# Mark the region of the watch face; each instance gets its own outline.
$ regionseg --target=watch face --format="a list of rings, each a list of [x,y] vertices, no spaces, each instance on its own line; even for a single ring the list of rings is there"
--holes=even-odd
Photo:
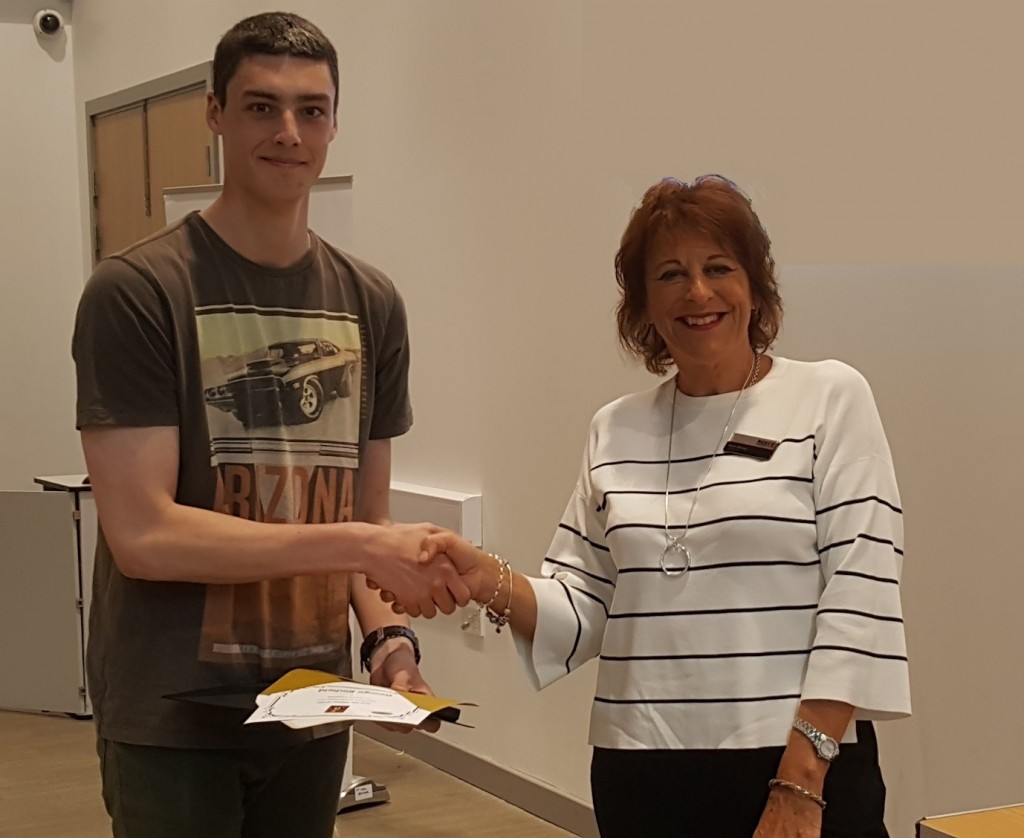
[[[821,742],[820,749],[822,755],[825,759],[832,760],[838,756],[839,750],[838,744],[832,738],[826,738]]]

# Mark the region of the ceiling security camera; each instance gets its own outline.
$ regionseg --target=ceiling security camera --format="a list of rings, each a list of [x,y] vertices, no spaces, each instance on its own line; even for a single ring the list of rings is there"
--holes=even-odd
[[[52,37],[57,35],[64,28],[64,21],[62,16],[58,11],[50,9],[42,9],[35,14],[34,21],[34,29],[40,35],[46,37]]]

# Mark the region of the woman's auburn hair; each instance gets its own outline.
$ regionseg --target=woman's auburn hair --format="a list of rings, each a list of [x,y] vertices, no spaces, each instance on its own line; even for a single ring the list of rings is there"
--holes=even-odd
[[[677,236],[688,233],[700,233],[708,236],[740,263],[749,277],[753,306],[748,334],[754,352],[764,352],[774,343],[781,325],[783,311],[769,237],[753,209],[749,199],[736,184],[722,176],[712,174],[699,177],[689,184],[673,178],[665,178],[649,188],[632,214],[615,257],[615,273],[621,296],[616,311],[619,340],[627,352],[643,362],[652,373],[663,375],[673,363],[666,344],[646,316],[646,263],[650,247],[664,236]]]

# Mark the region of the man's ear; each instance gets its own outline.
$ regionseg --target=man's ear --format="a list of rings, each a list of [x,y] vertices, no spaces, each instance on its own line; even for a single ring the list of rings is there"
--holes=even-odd
[[[220,123],[223,111],[221,105],[213,92],[208,92],[207,95],[205,116],[208,125],[213,132],[219,135],[222,133]]]
[[[332,131],[330,139],[330,142],[333,142],[336,138],[338,134],[339,128],[338,110],[336,106],[333,112],[333,122]]]

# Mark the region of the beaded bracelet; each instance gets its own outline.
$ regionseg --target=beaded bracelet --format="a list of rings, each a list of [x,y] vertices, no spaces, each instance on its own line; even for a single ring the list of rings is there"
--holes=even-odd
[[[497,585],[493,594],[487,602],[478,605],[477,615],[484,611],[490,622],[496,626],[496,632],[500,633],[501,627],[508,623],[508,619],[511,614],[511,580],[512,572],[509,564],[498,555],[493,553],[486,554],[497,561],[499,568],[499,576]],[[506,570],[509,576],[509,604],[500,616],[491,608],[498,598],[504,585]],[[472,623],[472,618],[468,617],[460,625],[461,630],[467,631]]]
[[[822,797],[807,789],[795,783],[779,778],[775,778],[769,781],[769,790],[777,787],[782,788],[811,800],[823,810],[826,808],[826,802]]]
[[[499,596],[504,583],[505,572],[508,565],[501,557],[496,554],[489,553],[488,555],[496,560],[499,566],[499,576],[497,586],[493,594],[489,600],[481,605],[481,608],[490,609]]]
[[[509,623],[511,612],[513,577],[513,573],[510,566],[503,560],[499,559],[503,564],[503,570],[508,569],[509,581],[509,586],[508,599],[504,610],[500,614],[494,611],[491,607],[493,600],[485,606],[487,618],[495,627],[496,633],[500,633],[502,628]]]

